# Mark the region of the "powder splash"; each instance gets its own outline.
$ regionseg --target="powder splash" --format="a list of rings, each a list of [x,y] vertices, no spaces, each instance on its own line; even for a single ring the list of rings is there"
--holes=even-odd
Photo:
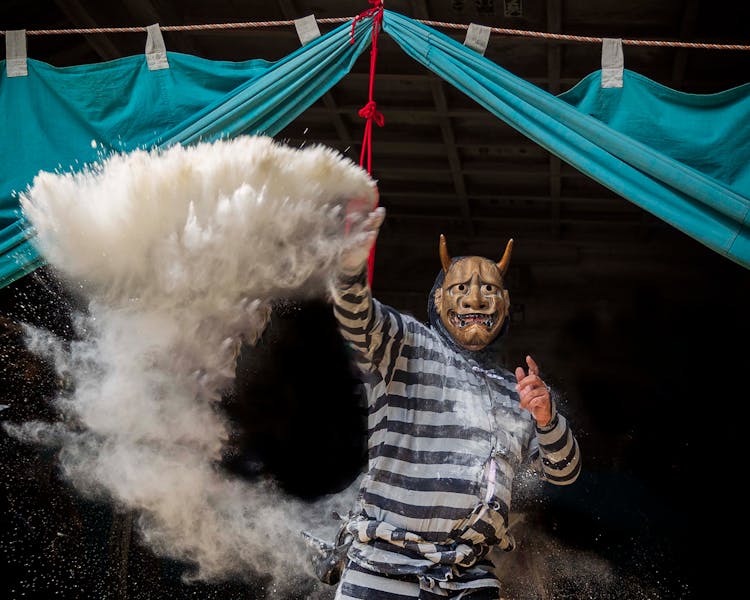
[[[237,352],[242,343],[254,343],[265,329],[274,300],[322,297],[344,244],[343,211],[348,199],[364,198],[358,223],[375,204],[375,183],[365,171],[335,151],[319,146],[298,150],[277,143],[268,137],[244,137],[193,146],[116,154],[79,173],[40,173],[20,198],[24,214],[36,231],[35,243],[46,260],[69,286],[83,293],[89,306],[75,318],[76,340],[68,344],[43,331],[28,328],[28,347],[53,361],[67,388],[55,401],[63,421],[53,424],[38,422],[7,428],[19,438],[57,445],[63,475],[85,496],[107,499],[119,509],[135,512],[142,540],[157,553],[195,564],[194,579],[212,580],[261,574],[274,576],[279,587],[292,573],[309,572],[300,531],[323,527],[322,517],[333,508],[346,512],[349,492],[325,501],[332,507],[308,506],[281,494],[272,482],[248,483],[216,468],[228,436],[228,424],[216,404],[234,381]]]

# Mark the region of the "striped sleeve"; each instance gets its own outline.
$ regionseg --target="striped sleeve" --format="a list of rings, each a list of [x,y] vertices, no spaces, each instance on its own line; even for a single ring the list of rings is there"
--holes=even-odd
[[[396,359],[399,355],[404,342],[405,326],[401,315],[373,298],[367,280],[366,267],[354,274],[340,273],[332,290],[334,314],[339,325],[339,329],[343,337],[356,350],[358,365],[366,371],[377,370],[387,383],[391,380]]]
[[[549,424],[542,428],[536,426],[536,437],[532,442],[534,461],[537,467],[542,473],[544,479],[553,485],[567,485],[572,483],[578,478],[581,468],[581,460],[579,447],[566,418],[557,411],[555,402],[553,400],[553,415]]]

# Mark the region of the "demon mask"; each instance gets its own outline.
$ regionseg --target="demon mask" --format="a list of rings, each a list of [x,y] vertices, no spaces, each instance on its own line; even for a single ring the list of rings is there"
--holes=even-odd
[[[439,250],[442,267],[445,274],[442,286],[434,291],[434,304],[443,324],[456,343],[467,350],[476,351],[483,349],[498,336],[508,315],[510,306],[508,293],[505,289],[503,279],[508,268],[514,240],[509,240],[501,260],[496,263],[489,259],[477,256],[462,257],[454,260],[449,255],[445,238],[441,234]]]

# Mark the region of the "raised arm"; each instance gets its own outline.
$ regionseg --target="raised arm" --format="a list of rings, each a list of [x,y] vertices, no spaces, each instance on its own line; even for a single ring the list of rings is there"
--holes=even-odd
[[[360,366],[369,371],[374,367],[383,373],[383,364],[388,362],[386,355],[397,349],[393,345],[393,332],[398,331],[398,324],[400,317],[396,311],[382,305],[373,299],[367,277],[367,265],[369,256],[385,216],[385,208],[379,207],[369,213],[362,223],[356,226],[347,216],[346,228],[347,232],[347,243],[342,253],[331,291],[334,305],[334,314],[339,324],[339,328],[345,340],[349,342],[357,353]]]

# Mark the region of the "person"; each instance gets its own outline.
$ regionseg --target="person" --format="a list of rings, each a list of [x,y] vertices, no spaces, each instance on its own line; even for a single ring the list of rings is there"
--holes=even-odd
[[[368,258],[386,214],[381,206],[370,212],[358,232],[352,226],[331,291],[333,308],[341,334],[351,347],[362,376],[368,407],[368,464],[360,485],[356,505],[343,524],[335,550],[342,563],[338,578],[335,600],[353,599],[462,598],[480,600],[500,598],[500,584],[488,556],[490,549],[512,550],[516,544],[508,527],[513,479],[523,465],[530,465],[550,484],[565,485],[575,482],[581,468],[579,446],[565,417],[561,414],[531,355],[513,374],[497,364],[497,344],[508,323],[510,300],[504,283],[514,242],[510,239],[500,262],[476,256],[450,258],[445,237],[440,235],[439,250],[441,267],[428,300],[429,326],[373,299],[367,276]]]

